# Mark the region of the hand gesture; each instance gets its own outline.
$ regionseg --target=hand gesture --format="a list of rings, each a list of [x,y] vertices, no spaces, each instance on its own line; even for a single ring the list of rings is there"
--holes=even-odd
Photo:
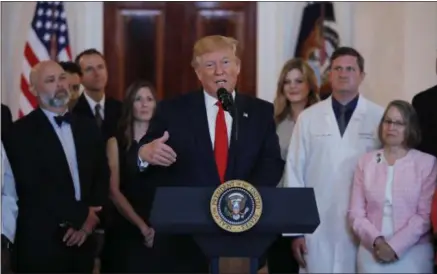
[[[139,151],[139,157],[144,161],[148,163],[153,165],[164,166],[169,166],[176,161],[176,154],[172,148],[166,144],[169,138],[169,134],[166,130],[163,135],[163,136],[141,147]]]
[[[304,236],[297,238],[292,241],[292,251],[294,256],[296,260],[302,268],[306,268],[306,262],[304,258],[304,254],[307,254],[307,248]]]

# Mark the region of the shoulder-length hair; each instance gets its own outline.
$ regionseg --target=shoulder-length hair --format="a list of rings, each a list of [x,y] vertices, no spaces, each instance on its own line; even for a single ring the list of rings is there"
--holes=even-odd
[[[287,99],[283,91],[287,73],[294,69],[298,69],[303,75],[305,82],[308,84],[310,91],[309,91],[307,107],[311,106],[319,101],[319,88],[317,84],[317,80],[314,72],[312,68],[303,59],[299,58],[293,58],[285,63],[281,71],[277,84],[276,96],[274,100],[274,116],[276,124],[278,124],[284,120],[291,111],[291,104]]]
[[[420,143],[422,138],[421,130],[419,121],[418,116],[413,106],[409,102],[402,100],[394,100],[389,103],[385,110],[380,122],[378,129],[378,136],[381,143],[385,145],[383,137],[383,126],[388,110],[392,107],[396,108],[400,113],[405,124],[404,137],[404,141],[403,143],[404,147],[409,149],[417,147]]]
[[[134,120],[133,111],[133,107],[138,91],[142,88],[149,88],[156,102],[156,90],[152,83],[144,80],[139,80],[132,83],[128,88],[124,99],[122,105],[122,113],[118,124],[119,132],[121,139],[121,146],[127,150],[129,150],[132,144],[132,141],[134,137],[133,126]]]

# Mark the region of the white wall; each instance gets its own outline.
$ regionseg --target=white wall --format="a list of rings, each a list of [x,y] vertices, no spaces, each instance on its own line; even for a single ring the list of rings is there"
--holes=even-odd
[[[436,66],[437,50],[437,2],[361,2],[355,4],[354,45],[363,55],[366,61],[367,77],[363,84],[362,90],[368,97],[385,106],[390,101],[394,99],[402,99],[410,101],[415,94],[437,84]]]
[[[435,64],[437,53],[437,2],[336,2],[335,10],[343,45],[354,46],[362,53],[366,61],[367,76],[361,91],[371,99],[382,105],[395,98],[409,100],[418,92],[437,83]],[[258,2],[258,97],[269,101],[273,101],[277,77],[282,65],[293,54],[304,3],[300,2]],[[14,114],[17,110],[20,74],[24,43],[26,39],[28,29],[36,2],[1,2],[1,54],[2,70],[1,89],[2,101],[10,106]],[[66,7],[73,55],[88,47],[94,47],[103,51],[103,2],[66,2]]]

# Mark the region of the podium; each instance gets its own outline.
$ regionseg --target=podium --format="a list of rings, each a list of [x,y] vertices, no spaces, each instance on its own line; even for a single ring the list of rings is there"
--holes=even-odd
[[[210,201],[215,189],[214,187],[161,187],[156,190],[150,220],[156,232],[166,234],[192,235],[197,243],[203,251],[213,262],[213,272],[217,272],[218,264],[218,257],[251,257],[251,273],[256,273],[257,269],[256,260],[263,255],[280,233],[295,233],[310,234],[314,232],[320,223],[314,192],[312,188],[283,188],[261,187],[257,188],[262,198],[263,208],[261,217],[256,225],[246,232],[238,233],[232,233],[222,230],[214,221],[210,212]]]

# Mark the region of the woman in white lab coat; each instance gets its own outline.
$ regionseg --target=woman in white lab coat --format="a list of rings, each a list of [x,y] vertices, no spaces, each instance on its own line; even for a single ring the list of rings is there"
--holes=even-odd
[[[298,116],[303,110],[319,101],[317,80],[314,72],[310,66],[301,58],[294,58],[286,62],[281,71],[278,81],[276,95],[274,102],[274,109],[275,121],[277,125],[277,132],[279,139],[282,159],[285,161],[287,156],[288,148],[293,129]],[[291,247],[291,238],[280,236],[272,245],[268,252],[268,268],[270,274],[289,273],[296,273],[298,270],[298,265],[292,254]],[[282,179],[279,185],[282,186]]]

